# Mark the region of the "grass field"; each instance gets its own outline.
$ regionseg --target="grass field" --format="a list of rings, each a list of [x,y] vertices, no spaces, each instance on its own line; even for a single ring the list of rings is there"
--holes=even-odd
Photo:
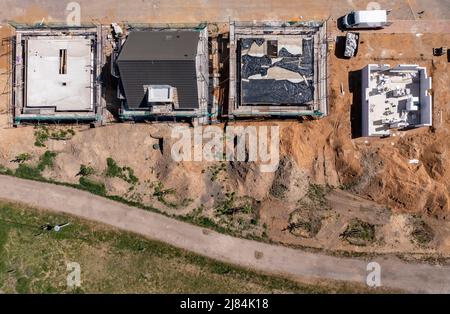
[[[135,235],[68,216],[27,208],[20,205],[0,202],[0,291],[6,293],[318,293],[363,292],[343,284],[305,285],[282,278],[265,275],[219,262],[176,248]],[[70,262],[78,262],[81,267],[81,288],[68,288],[66,278],[69,273],[66,266]],[[71,223],[59,232],[41,230],[40,225],[53,224]]]

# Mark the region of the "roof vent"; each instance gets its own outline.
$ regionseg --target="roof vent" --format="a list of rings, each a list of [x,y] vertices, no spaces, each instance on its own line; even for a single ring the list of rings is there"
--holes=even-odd
[[[148,101],[149,103],[158,102],[168,103],[169,102],[173,102],[173,94],[172,87],[168,85],[151,85],[147,86],[147,93]]]

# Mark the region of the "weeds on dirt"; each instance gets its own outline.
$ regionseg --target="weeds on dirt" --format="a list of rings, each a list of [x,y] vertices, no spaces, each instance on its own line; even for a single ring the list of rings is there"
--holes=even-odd
[[[68,140],[72,138],[75,134],[75,132],[72,128],[66,129],[62,129],[53,131],[48,128],[49,127],[43,126],[39,126],[41,127],[36,127],[36,131],[34,133],[35,137],[35,141],[34,145],[38,147],[45,147],[46,142],[50,139],[57,140]]]
[[[412,240],[416,243],[421,246],[424,246],[430,243],[434,238],[434,230],[419,217],[415,216],[412,219],[412,225],[413,229],[411,233]]]
[[[39,159],[38,164],[34,166],[29,164],[24,163],[20,163],[18,168],[15,170],[14,175],[21,178],[27,179],[42,180],[43,178],[42,173],[47,167],[49,168],[53,167],[55,157],[56,157],[57,153],[52,151],[46,151]]]
[[[208,169],[210,173],[210,180],[213,182],[217,181],[218,178],[221,172],[225,172],[227,168],[227,166],[225,162],[222,162],[222,163],[214,165],[208,168]]]
[[[28,161],[32,159],[32,155],[29,153],[22,153],[18,155],[10,162],[21,163]]]
[[[338,186],[339,189],[342,190],[347,191],[351,191],[359,184],[359,180],[357,179],[354,180],[350,182],[344,183]]]
[[[75,175],[80,177],[79,180],[79,185],[82,189],[101,196],[107,196],[107,192],[105,184],[102,182],[97,181],[91,178],[89,178],[90,176],[95,174],[96,172],[94,168],[90,166],[87,166],[81,163],[79,172]]]
[[[96,171],[95,170],[93,167],[84,165],[85,164],[81,164],[80,166],[80,170],[79,171],[76,175],[76,176],[80,176],[84,177],[89,176],[95,174]]]
[[[218,222],[219,225],[223,226],[235,234],[239,234],[248,238],[261,239],[263,231],[260,224],[259,213],[256,209],[254,204],[259,203],[250,197],[237,197],[234,191],[229,193],[226,193],[224,198],[216,203],[214,208],[215,212],[215,218]]]
[[[235,213],[238,209],[234,207],[235,197],[235,192],[230,192],[232,193],[227,193],[225,194],[225,198],[221,201],[220,201],[216,207],[216,210],[217,214],[222,215],[231,215]]]
[[[40,158],[38,163],[37,168],[41,171],[45,170],[46,167],[52,168],[54,164],[54,159],[56,158],[57,154],[56,152],[50,151],[46,151]]]
[[[375,226],[369,223],[363,221],[357,218],[353,218],[349,223],[346,229],[340,236],[349,243],[353,245],[362,246],[375,242]]]
[[[190,205],[193,201],[193,200],[189,198],[185,198],[180,202],[176,202],[168,200],[168,196],[173,196],[177,194],[175,189],[171,188],[165,188],[162,182],[157,182],[156,184],[152,184],[153,188],[154,186],[154,191],[153,196],[155,196],[159,202],[163,204],[168,207],[173,208],[186,207]]]
[[[8,175],[12,175],[15,173],[12,170],[2,165],[0,165],[0,174]]]
[[[194,200],[190,198],[184,198],[180,204],[179,203],[179,207],[186,207],[190,205]]]
[[[57,140],[68,140],[72,138],[75,134],[75,132],[73,129],[69,128],[70,129],[61,129],[50,133],[50,139]]]
[[[314,184],[310,184],[306,193],[305,196],[298,201],[298,205],[301,209],[313,211],[321,211],[330,209],[326,195],[331,191],[331,187]]]
[[[286,228],[291,234],[305,238],[311,238],[317,235],[322,226],[322,221],[324,217],[325,211],[329,211],[330,207],[326,198],[326,195],[331,191],[331,187],[325,185],[310,184],[304,197],[298,201],[298,208],[290,214],[288,225]]]
[[[203,205],[203,203],[201,206],[194,209],[188,214],[184,216],[178,216],[181,220],[189,222],[193,224],[212,229],[222,233],[226,233],[230,234],[230,231],[214,222],[213,220],[208,217],[204,217],[203,213],[205,209]]]
[[[303,209],[299,209],[290,214],[289,223],[287,229],[291,234],[305,238],[311,238],[317,235],[320,230],[322,226],[322,217],[313,212],[307,211],[301,210]]]
[[[107,157],[107,168],[104,174],[108,177],[116,177],[121,179],[129,183],[134,185],[135,184],[139,181],[137,177],[134,175],[134,171],[131,167],[125,166],[121,167],[117,164],[115,160],[109,157],[108,159]]]
[[[43,179],[42,175],[40,170],[37,169],[37,167],[27,164],[20,164],[18,168],[15,170],[14,175],[21,178],[26,179],[39,180]]]
[[[252,203],[248,199],[238,200],[236,196],[235,192],[225,193],[225,198],[217,203],[215,209],[217,215],[222,216],[231,216],[237,213],[241,213],[245,215],[251,215],[255,213],[255,209]]]
[[[310,184],[307,191],[306,196],[316,207],[327,208],[329,207],[328,202],[326,199],[326,195],[331,191],[331,187],[327,185]]]
[[[107,194],[106,188],[104,183],[95,181],[91,179],[84,176],[83,176],[79,178],[79,183],[82,188],[92,193],[103,196],[106,196]]]
[[[45,147],[45,142],[48,140],[49,136],[49,132],[48,128],[44,126],[37,129],[34,133],[35,137],[35,141],[34,145],[38,147]]]
[[[154,191],[153,196],[157,197],[157,200],[163,204],[169,207],[176,208],[178,204],[169,201],[165,198],[169,195],[174,195],[176,194],[176,190],[172,188],[165,189],[163,184],[162,182],[158,182],[154,187]]]

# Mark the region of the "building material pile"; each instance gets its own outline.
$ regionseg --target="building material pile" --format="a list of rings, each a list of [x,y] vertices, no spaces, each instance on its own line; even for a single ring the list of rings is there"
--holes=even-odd
[[[356,56],[356,52],[358,47],[359,35],[356,33],[348,32],[346,36],[346,42],[344,56],[350,58]]]

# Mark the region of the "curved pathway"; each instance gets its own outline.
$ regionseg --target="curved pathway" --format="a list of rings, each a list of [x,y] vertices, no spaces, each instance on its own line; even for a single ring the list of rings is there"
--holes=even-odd
[[[375,261],[381,265],[381,283],[384,287],[400,289],[412,292],[450,293],[450,267],[405,263],[396,259],[380,257],[370,261],[350,258],[335,257],[317,253],[311,253],[285,247],[232,237],[186,223],[151,212],[132,207],[72,188],[0,175],[0,199],[24,203],[31,206],[74,215],[86,219],[103,223],[181,248],[215,259],[265,272],[301,278],[339,280],[365,284],[368,273],[367,268],[368,262]]]

